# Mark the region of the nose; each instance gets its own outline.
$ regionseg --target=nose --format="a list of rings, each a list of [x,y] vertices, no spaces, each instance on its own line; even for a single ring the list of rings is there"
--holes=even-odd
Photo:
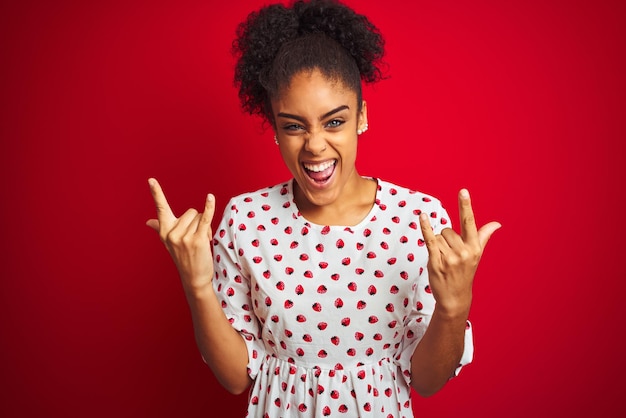
[[[326,150],[327,144],[326,140],[324,137],[323,132],[315,131],[309,133],[305,140],[305,150],[309,152],[314,155],[319,155]]]

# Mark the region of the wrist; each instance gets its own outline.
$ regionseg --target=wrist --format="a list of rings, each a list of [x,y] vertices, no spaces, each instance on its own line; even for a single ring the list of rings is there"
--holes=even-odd
[[[214,294],[214,290],[213,285],[211,280],[195,281],[191,282],[183,280],[183,289],[186,296],[189,301],[196,300],[200,300],[205,298]]]
[[[445,304],[436,303],[434,308],[433,317],[437,316],[438,317],[445,320],[456,321],[466,321],[468,318],[471,305],[471,297],[469,300],[452,304]]]
[[[214,273],[213,269],[199,268],[193,268],[191,269],[178,266],[178,271],[181,282],[186,292],[189,291],[193,292],[197,291],[201,291],[207,286],[211,287]]]

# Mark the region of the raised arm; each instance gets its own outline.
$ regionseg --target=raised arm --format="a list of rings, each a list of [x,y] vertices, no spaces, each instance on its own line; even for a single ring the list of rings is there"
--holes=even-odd
[[[194,209],[190,209],[178,218],[174,215],[158,182],[154,179],[149,179],[150,188],[156,206],[157,218],[148,220],[146,224],[157,232],[176,265],[179,273],[191,313],[196,341],[202,356],[222,385],[229,391],[236,394],[243,392],[251,382],[247,372],[248,355],[246,346],[240,334],[233,328],[222,310],[212,285],[214,271],[211,247],[212,235],[211,225],[215,208],[215,200],[212,194],[207,195],[204,212],[200,213]]]
[[[426,332],[414,352],[411,362],[412,387],[422,396],[430,396],[442,388],[452,375],[459,364],[464,348],[464,336],[472,299],[472,288],[474,276],[481,256],[490,237],[501,225],[496,222],[491,222],[477,230],[468,190],[463,189],[459,193],[459,206],[461,226],[461,236],[448,227],[439,235],[434,234],[426,214],[420,214],[420,225],[429,253],[428,269],[430,286],[436,302],[433,314]]]

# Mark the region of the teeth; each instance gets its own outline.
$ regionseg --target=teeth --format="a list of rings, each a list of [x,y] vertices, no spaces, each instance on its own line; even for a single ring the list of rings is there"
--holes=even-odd
[[[333,161],[329,161],[319,164],[315,165],[311,164],[303,164],[306,169],[310,171],[316,172],[320,172],[325,170],[329,168],[335,164],[337,160],[331,160]]]

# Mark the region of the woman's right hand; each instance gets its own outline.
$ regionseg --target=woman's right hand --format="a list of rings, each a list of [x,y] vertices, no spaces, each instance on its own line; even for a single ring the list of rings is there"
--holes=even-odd
[[[149,184],[156,205],[157,219],[149,219],[146,224],[158,232],[162,241],[168,250],[178,269],[189,305],[194,326],[194,332],[198,346],[204,360],[211,368],[222,385],[232,393],[239,394],[245,391],[252,382],[247,371],[248,353],[246,345],[240,334],[231,324],[224,313],[218,298],[212,287],[214,271],[212,255],[212,235],[211,224],[215,208],[215,198],[212,194],[207,195],[204,212],[200,213],[193,209],[188,210],[177,219],[173,213],[158,182],[151,177]]]
[[[207,195],[204,212],[200,213],[194,209],[188,209],[183,215],[178,218],[173,213],[159,184],[156,179],[150,177],[148,181],[156,207],[157,219],[149,219],[146,224],[159,233],[161,239],[170,254],[176,265],[186,293],[206,289],[211,283],[214,272],[212,253],[212,235],[211,224],[215,209],[215,197],[211,194]]]

